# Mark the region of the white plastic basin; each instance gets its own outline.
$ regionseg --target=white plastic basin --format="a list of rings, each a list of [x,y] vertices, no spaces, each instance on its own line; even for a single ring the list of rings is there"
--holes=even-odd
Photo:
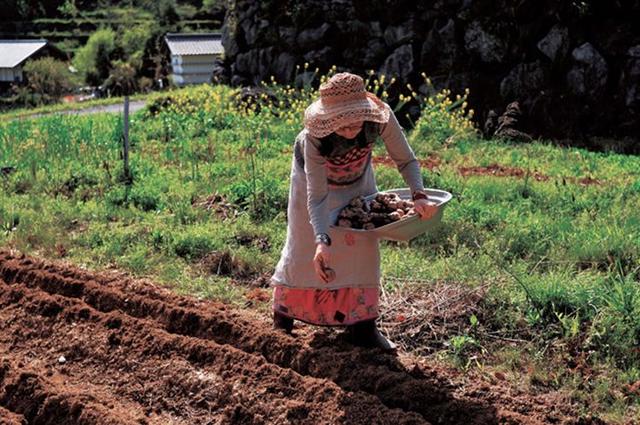
[[[394,241],[408,241],[416,237],[437,227],[441,221],[444,208],[448,202],[452,199],[452,195],[448,192],[436,189],[425,189],[430,201],[435,203],[438,208],[437,213],[431,218],[423,221],[418,214],[405,217],[399,220],[377,228],[369,230],[348,228],[340,227],[335,224],[330,225],[332,232],[339,232],[343,231],[354,232],[365,236]],[[411,193],[409,188],[398,188],[384,191],[380,193],[396,193],[404,200],[411,200]],[[337,223],[338,216],[340,212],[347,204],[343,206],[335,209],[330,212],[330,223]],[[368,201],[374,199],[377,193],[364,197]]]

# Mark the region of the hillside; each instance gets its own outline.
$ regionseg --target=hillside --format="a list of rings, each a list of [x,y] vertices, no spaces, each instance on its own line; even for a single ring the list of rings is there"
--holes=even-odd
[[[46,1],[35,2],[26,7],[21,0],[10,0],[8,7],[0,13],[0,38],[45,38],[67,54],[70,59],[76,49],[85,44],[88,38],[98,29],[107,27],[115,30],[136,25],[159,25],[166,28],[166,32],[208,32],[221,30],[225,10],[210,2],[203,6],[202,1],[166,1],[156,2],[134,1]]]

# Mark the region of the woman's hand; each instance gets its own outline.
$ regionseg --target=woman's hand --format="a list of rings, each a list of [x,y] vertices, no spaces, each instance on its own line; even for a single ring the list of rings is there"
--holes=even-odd
[[[321,280],[326,283],[329,283],[335,279],[335,271],[329,267],[330,255],[330,247],[321,242],[316,245],[316,250],[313,262],[316,273]]]
[[[438,212],[438,208],[434,202],[423,199],[418,199],[414,201],[414,208],[416,212],[420,215],[421,220],[426,220],[431,218]]]

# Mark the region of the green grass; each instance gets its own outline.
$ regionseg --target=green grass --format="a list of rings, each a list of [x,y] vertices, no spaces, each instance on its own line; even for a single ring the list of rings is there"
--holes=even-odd
[[[640,158],[557,147],[541,140],[528,145],[482,140],[462,124],[466,120],[458,114],[453,125],[445,103],[408,133],[411,145],[420,159],[435,154],[442,162],[435,171],[421,170],[426,186],[447,190],[453,194],[439,229],[404,244],[382,243],[382,276],[416,281],[415,285],[446,281],[472,289],[492,282],[480,308],[484,313],[480,323],[451,335],[449,353],[460,361],[480,353],[479,348],[487,343],[477,329],[527,341],[527,345],[510,352],[498,346],[484,365],[518,372],[517,362],[534,364],[529,385],[533,388],[565,388],[576,392],[576,402],[596,407],[610,420],[633,414],[634,398],[622,395],[620,388],[639,379],[640,283]],[[276,265],[286,234],[285,216],[293,140],[301,125],[302,110],[313,94],[276,87],[279,98],[290,102],[288,107],[263,107],[261,112],[240,113],[234,101],[234,89],[204,86],[156,94],[148,101],[155,113],[143,110],[133,115],[131,126],[131,162],[133,185],[123,185],[120,152],[121,121],[118,115],[54,116],[16,120],[18,112],[0,116],[0,166],[15,166],[17,171],[0,180],[0,245],[54,258],[62,255],[74,262],[97,268],[114,265],[139,276],[151,277],[183,293],[242,305],[246,288],[236,282],[270,273]],[[493,163],[544,174],[549,180],[478,175],[463,177],[458,170],[462,166],[485,166]],[[193,206],[194,201],[216,193],[223,194],[239,213],[237,218],[222,219],[213,211]],[[380,189],[406,186],[394,167],[377,166],[375,173]],[[218,274],[206,265],[210,254],[229,254],[238,273]],[[567,359],[582,355],[596,377],[583,379],[570,371]],[[581,185],[576,179],[597,178],[601,184]],[[267,249],[241,239],[268,241]],[[387,290],[393,291],[393,279],[387,279]],[[381,142],[374,153],[385,153]]]

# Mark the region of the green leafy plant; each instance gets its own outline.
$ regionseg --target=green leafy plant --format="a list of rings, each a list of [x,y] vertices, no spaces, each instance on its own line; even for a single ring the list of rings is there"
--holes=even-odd
[[[458,335],[451,337],[445,345],[448,346],[450,351],[453,356],[456,363],[460,365],[466,369],[470,366],[472,359],[471,353],[476,349],[480,347],[479,343],[472,337],[468,335]]]
[[[77,83],[65,63],[49,57],[45,57],[39,59],[31,60],[26,63],[24,67],[24,71],[26,75],[28,91],[33,95],[33,104],[37,105],[53,103],[57,101],[65,94],[70,93]]]

